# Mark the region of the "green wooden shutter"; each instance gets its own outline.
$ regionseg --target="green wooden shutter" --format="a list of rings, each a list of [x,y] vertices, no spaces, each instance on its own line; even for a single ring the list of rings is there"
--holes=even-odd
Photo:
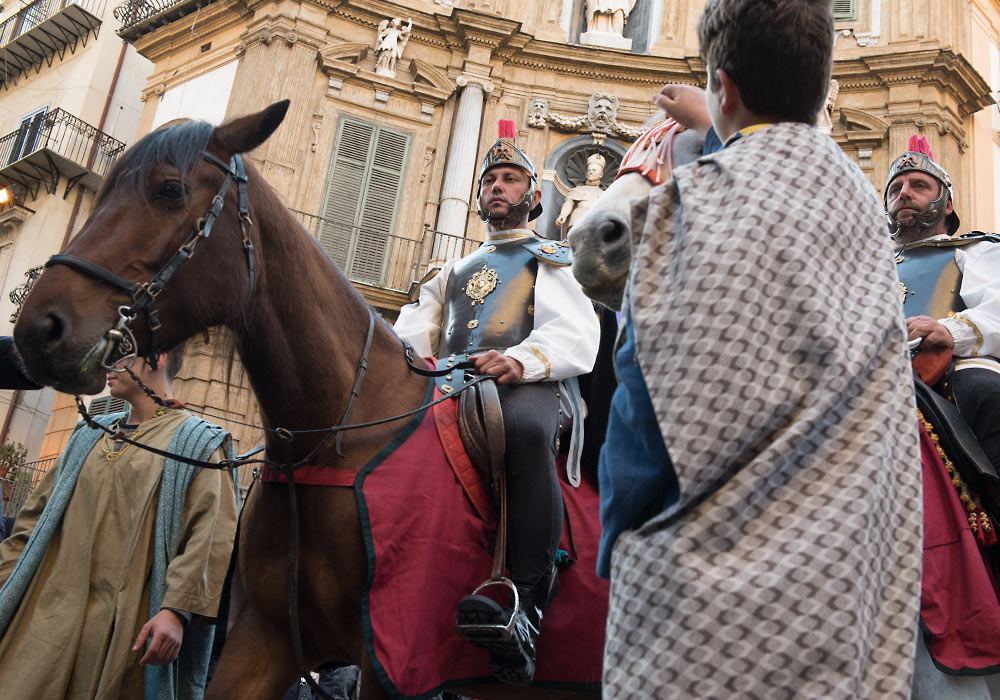
[[[857,0],[833,0],[833,11],[835,21],[852,21],[857,19]]]
[[[401,195],[410,142],[409,135],[344,116],[340,121],[318,236],[320,243],[351,280],[377,285],[384,282]]]

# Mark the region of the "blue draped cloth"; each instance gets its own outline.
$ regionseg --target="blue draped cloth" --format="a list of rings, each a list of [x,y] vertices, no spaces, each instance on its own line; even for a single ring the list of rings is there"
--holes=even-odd
[[[623,531],[636,528],[679,499],[679,487],[675,471],[662,437],[646,384],[636,359],[634,337],[629,313],[626,308],[623,332],[626,340],[616,354],[615,365],[619,383],[612,398],[606,439],[601,450],[599,466],[600,511],[602,530],[596,572],[603,578],[610,578],[611,551],[618,537]]]
[[[613,397],[606,438],[600,454],[599,475],[602,532],[597,565],[598,576],[610,578],[611,552],[618,537],[623,531],[636,528],[679,499],[679,485],[653,409],[648,390],[635,356],[635,340],[626,309],[625,342],[616,355],[615,364],[619,384]],[[725,147],[712,126],[708,129],[702,149],[704,156],[721,150]]]

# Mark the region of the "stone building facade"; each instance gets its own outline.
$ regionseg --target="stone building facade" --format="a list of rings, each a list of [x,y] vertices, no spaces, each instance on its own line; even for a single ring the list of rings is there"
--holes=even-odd
[[[475,214],[475,174],[482,155],[495,139],[497,119],[514,119],[519,142],[542,171],[544,215],[536,224],[538,232],[555,237],[554,221],[566,191],[583,182],[587,156],[599,151],[606,158],[608,178],[643,123],[656,113],[651,100],[665,82],[705,84],[704,64],[698,55],[695,25],[703,0],[637,0],[617,40],[595,38],[587,31],[586,0],[223,0],[129,0],[119,8],[120,35],[155,66],[144,88],[140,135],[177,115],[219,120],[244,114],[285,98],[292,100],[288,116],[273,137],[249,157],[372,304],[391,319],[430,265],[468,250],[483,238],[484,227]],[[994,105],[1000,84],[1000,5],[994,0],[834,0],[837,23],[834,87],[824,122],[835,140],[861,166],[880,193],[892,157],[903,149],[912,132],[927,135],[937,156],[957,181],[959,214],[967,228],[1000,229],[1000,115]],[[226,402],[222,377],[209,350],[192,349],[194,360],[183,376],[182,398],[242,421],[253,418],[252,401],[237,389]],[[401,20],[392,41],[402,45],[390,68],[378,62],[380,34],[395,17]],[[246,448],[260,436],[234,423],[230,425]]]
[[[29,271],[36,270],[78,230],[92,207],[94,195],[110,165],[135,137],[143,105],[139,98],[153,65],[116,34],[115,4],[106,0],[31,0],[0,7],[0,291],[0,335],[10,335],[17,299],[26,291]],[[61,434],[48,440],[54,425],[49,418],[56,392],[48,388],[41,391],[0,391],[0,442],[23,442],[29,462],[59,454],[62,446]],[[75,418],[67,413],[62,420],[75,424]]]

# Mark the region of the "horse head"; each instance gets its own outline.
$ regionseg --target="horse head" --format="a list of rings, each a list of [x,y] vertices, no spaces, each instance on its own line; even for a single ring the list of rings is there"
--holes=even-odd
[[[643,139],[658,127],[653,127],[640,138],[626,156],[620,169],[618,178],[573,227],[568,236],[573,254],[573,273],[587,295],[598,302],[615,309],[619,309],[629,271],[633,238],[631,227],[631,210],[633,202],[648,195],[656,180],[665,181],[671,177],[673,167],[694,161],[701,155],[702,138],[695,132],[664,129],[660,142],[652,138]]]
[[[282,122],[289,103],[285,101],[217,127],[198,121],[173,122],[138,140],[113,166],[83,227],[59,256],[53,256],[26,301],[14,329],[14,340],[28,374],[36,381],[70,393],[97,393],[105,383],[106,363],[131,351],[141,356],[165,351],[205,328],[237,323],[247,306],[252,292],[254,229],[250,224],[257,214],[247,203],[245,178],[240,154],[261,145]]]

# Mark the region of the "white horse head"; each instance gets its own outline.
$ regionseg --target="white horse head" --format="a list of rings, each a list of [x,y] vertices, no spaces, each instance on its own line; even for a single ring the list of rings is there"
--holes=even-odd
[[[626,157],[619,172],[623,172],[593,206],[571,229],[568,236],[573,254],[573,273],[587,295],[594,300],[614,309],[619,309],[630,266],[632,245],[631,208],[634,201],[647,195],[657,179],[662,182],[669,180],[674,166],[694,161],[701,155],[702,137],[695,131],[672,131],[668,128],[663,130],[662,140],[647,139],[645,145],[641,138]],[[656,151],[661,149],[669,155],[657,158]],[[633,154],[644,147],[646,151],[633,158]],[[664,122],[662,112],[656,121]],[[638,166],[643,162],[649,164],[644,168]]]

